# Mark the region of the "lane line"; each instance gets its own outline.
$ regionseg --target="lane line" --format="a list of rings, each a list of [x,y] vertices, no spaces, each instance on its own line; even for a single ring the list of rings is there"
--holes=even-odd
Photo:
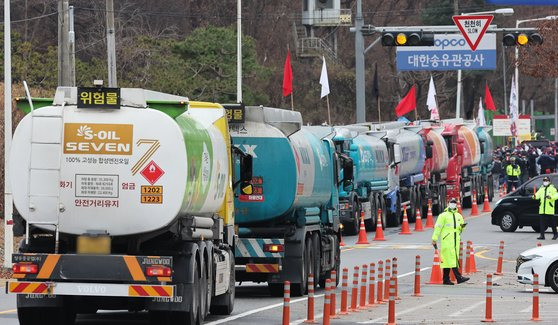
[[[16,309],[12,309],[8,310],[0,311],[0,314],[7,314],[14,313],[18,310]]]
[[[274,304],[251,310],[245,312],[237,315],[235,315],[222,319],[207,323],[205,324],[208,325],[215,325],[224,323],[251,315],[263,311],[283,306],[283,302],[275,304]],[[296,300],[291,300],[291,304],[307,300],[307,296],[303,298],[295,299]],[[324,297],[324,293],[319,295],[315,295],[315,298]]]
[[[476,303],[460,310],[454,313],[449,315],[451,317],[456,317],[473,310],[478,307],[486,303],[484,302],[486,301],[480,301]]]
[[[446,298],[441,298],[415,307],[404,310],[396,313],[397,316],[399,316],[416,311],[417,310],[434,305],[447,300]],[[368,321],[362,322],[358,322],[358,324],[369,324],[379,322],[385,319],[387,319],[387,317],[382,317]]]
[[[402,278],[406,276],[413,275],[415,274],[415,271],[411,271],[413,272],[409,272],[404,274],[398,275],[398,278]],[[427,267],[420,269],[421,272],[432,268],[430,267]]]
[[[533,306],[530,306],[520,311],[520,313],[527,313],[531,311],[532,307]]]

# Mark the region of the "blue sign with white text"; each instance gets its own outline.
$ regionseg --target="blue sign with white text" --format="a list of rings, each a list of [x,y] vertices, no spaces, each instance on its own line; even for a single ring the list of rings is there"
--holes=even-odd
[[[446,35],[435,35],[434,46],[403,46],[397,47],[397,53],[396,57],[397,67],[398,71],[417,71],[426,70],[432,71],[455,70],[495,70],[497,65],[496,34],[485,34],[475,51],[472,51],[464,38],[461,34],[448,34]]]

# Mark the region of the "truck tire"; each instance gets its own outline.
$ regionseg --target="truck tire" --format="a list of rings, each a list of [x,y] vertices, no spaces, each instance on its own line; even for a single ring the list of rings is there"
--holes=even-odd
[[[226,249],[231,257],[230,270],[230,279],[229,288],[227,292],[219,296],[214,297],[211,304],[210,309],[211,314],[220,315],[230,315],[234,309],[235,291],[235,267],[234,256],[230,249]]]
[[[462,185],[460,193],[461,196],[462,208],[471,208],[472,206],[472,193],[473,187],[471,184],[471,196],[467,197],[464,196],[464,193],[465,189]]]
[[[193,271],[193,283],[192,285],[193,291],[191,304],[189,312],[163,312],[166,317],[162,318],[168,320],[168,324],[174,324],[197,325],[202,322],[202,311],[201,307],[202,291],[200,278],[201,278],[200,272],[198,268],[198,261],[194,258]],[[157,323],[160,324],[161,320]]]
[[[321,271],[321,244],[320,237],[318,232],[314,232],[312,235],[311,241],[313,253],[313,262],[314,282],[315,288],[317,288],[317,284],[319,284],[321,280],[322,276]]]
[[[75,323],[76,314],[74,309],[67,306],[62,307],[25,307],[17,308],[17,312],[19,324],[24,325],[31,325],[48,323],[62,325],[71,325]]]
[[[399,227],[402,213],[401,212],[401,198],[400,194],[397,194],[396,202],[395,207],[395,213],[393,213],[389,212],[388,214],[387,227]],[[387,201],[385,205],[386,207],[386,211],[387,209]]]
[[[368,199],[370,203],[370,207],[371,213],[370,219],[365,219],[365,225],[366,231],[373,231],[376,229],[377,215],[377,203],[376,198],[374,193],[370,193]]]
[[[409,206],[405,207],[407,208],[407,217],[409,222],[414,222],[416,219],[416,208],[417,196],[416,187],[412,186],[410,190],[409,195]],[[401,221],[402,223],[402,218]]]
[[[385,229],[387,225],[387,218],[388,214],[386,201],[382,194],[379,194],[377,198],[378,205],[380,208],[382,213],[381,214],[382,229]]]
[[[492,202],[494,197],[494,186],[493,175],[490,175],[488,178],[488,185],[487,183],[488,190],[488,194],[489,202]]]
[[[208,278],[209,271],[207,262],[204,257],[201,267],[200,282],[200,309],[201,311],[200,316],[200,320],[204,320],[208,314],[210,305],[211,293],[211,283]]]
[[[310,252],[309,248],[307,244],[309,240],[305,240],[303,245],[301,245],[303,251],[301,255],[302,257],[301,270],[301,283],[291,283],[291,296],[303,296],[307,292],[308,276],[310,268],[310,257],[309,252]]]
[[[360,226],[360,212],[361,210],[360,205],[358,199],[355,194],[355,196],[353,196],[351,206],[352,204],[352,209],[351,213],[353,217],[353,218],[352,222],[347,222],[349,223],[344,224],[344,228],[347,235],[354,235],[358,234]]]

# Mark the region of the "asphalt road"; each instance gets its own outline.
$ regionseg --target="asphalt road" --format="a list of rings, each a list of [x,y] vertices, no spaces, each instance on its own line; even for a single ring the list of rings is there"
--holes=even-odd
[[[348,267],[351,279],[353,267],[398,257],[399,291],[400,300],[396,304],[397,322],[401,324],[479,324],[484,317],[485,289],[486,273],[495,272],[499,241],[505,241],[503,276],[494,276],[493,301],[493,319],[501,323],[512,324],[530,324],[532,295],[530,286],[518,284],[515,279],[515,260],[519,253],[536,245],[538,235],[529,228],[519,229],[514,233],[504,233],[496,226],[490,225],[490,213],[484,213],[477,217],[468,217],[471,210],[465,209],[463,215],[467,218],[468,226],[462,237],[462,241],[473,241],[476,257],[476,266],[479,272],[470,275],[471,281],[457,286],[426,285],[430,275],[434,252],[430,244],[431,229],[409,235],[400,235],[398,229],[391,228],[385,229],[386,242],[372,242],[374,232],[367,233],[371,245],[354,245],[357,236],[344,238],[346,245],[342,251],[342,267]],[[237,297],[233,314],[229,316],[210,316],[205,324],[280,324],[282,317],[282,298],[270,298],[265,284],[244,283],[237,287]],[[147,324],[145,313],[133,314],[118,312],[108,312],[78,317],[77,324]],[[387,304],[382,304],[332,320],[332,324],[353,324],[357,323],[378,324],[385,324],[387,320]],[[558,324],[558,311],[555,307],[558,303],[558,296],[549,288],[541,288],[540,306],[542,323]],[[15,311],[15,297],[0,293],[0,323],[7,325],[18,323]],[[291,324],[300,324],[306,319],[306,297],[292,297],[291,302]],[[422,297],[412,297],[416,255],[421,255]],[[320,321],[323,308],[323,289],[316,292],[316,319]],[[544,245],[556,243],[548,235]],[[339,308],[339,296],[336,307]]]

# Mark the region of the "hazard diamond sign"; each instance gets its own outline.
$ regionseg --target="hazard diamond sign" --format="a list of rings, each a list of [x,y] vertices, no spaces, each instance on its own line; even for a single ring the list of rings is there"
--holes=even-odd
[[[164,173],[164,171],[153,161],[151,161],[140,173],[151,185],[155,184],[160,178]]]
[[[452,16],[454,22],[461,32],[472,51],[475,51],[485,33],[493,19],[493,15],[471,15],[469,16]]]

